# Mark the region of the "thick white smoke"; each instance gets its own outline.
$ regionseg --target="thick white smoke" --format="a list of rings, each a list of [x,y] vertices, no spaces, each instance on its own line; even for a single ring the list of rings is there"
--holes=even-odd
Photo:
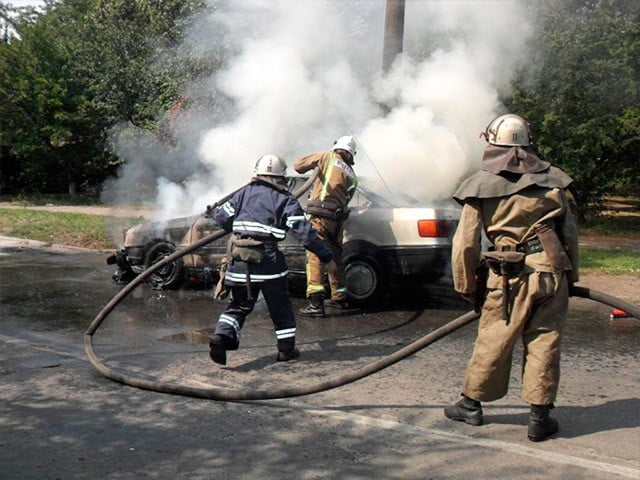
[[[461,178],[477,168],[484,144],[477,136],[495,114],[501,113],[500,95],[506,92],[516,67],[527,61],[527,45],[534,32],[524,0],[468,1],[406,1],[404,53],[385,77],[381,73],[385,1],[345,1],[333,0],[244,0],[227,2],[196,25],[187,47],[204,55],[212,52],[212,45],[227,53],[226,67],[211,78],[186,88],[186,95],[195,97],[208,90],[216,93],[211,111],[194,108],[181,116],[190,134],[181,139],[192,159],[184,162],[184,182],[166,177],[157,184],[156,208],[160,217],[199,212],[223,194],[247,182],[256,159],[267,152],[283,156],[290,166],[298,156],[314,151],[328,149],[337,137],[352,133],[358,142],[355,171],[365,177],[376,177],[373,163],[393,191],[406,193],[425,201],[450,196]],[[162,154],[154,161],[163,162]]]

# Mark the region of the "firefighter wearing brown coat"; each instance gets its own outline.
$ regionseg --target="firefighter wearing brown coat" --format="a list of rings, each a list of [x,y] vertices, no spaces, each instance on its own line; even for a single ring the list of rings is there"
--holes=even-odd
[[[452,265],[455,290],[482,309],[477,338],[466,372],[461,400],[454,405],[446,407],[444,413],[448,418],[480,426],[483,422],[481,401],[493,401],[501,398],[507,393],[514,345],[518,338],[523,338],[522,399],[531,405],[528,438],[532,441],[541,441],[558,431],[558,422],[548,416],[557,394],[560,372],[560,341],[568,306],[568,285],[578,280],[578,252],[577,227],[567,199],[567,187],[574,181],[561,170],[540,159],[532,152],[529,125],[522,117],[507,113],[490,122],[484,135],[489,143],[484,153],[481,170],[463,182],[453,197],[463,205],[460,221],[453,240]],[[481,235],[483,231],[491,245],[488,252],[481,254]],[[489,269],[483,276],[482,265]]]
[[[330,307],[342,309],[348,308],[343,266],[340,260],[342,256],[342,237],[343,223],[348,215],[348,204],[355,192],[357,185],[357,179],[353,168],[356,145],[352,136],[344,136],[336,140],[330,151],[309,154],[296,160],[293,165],[296,172],[303,173],[318,167],[319,173],[310,193],[306,209],[309,220],[321,239],[331,247],[338,268],[337,275],[328,274],[331,293],[331,298],[325,304]],[[324,292],[325,291],[323,266],[318,257],[311,252],[307,252],[307,288],[306,292],[310,304],[299,311],[304,316],[324,317]]]

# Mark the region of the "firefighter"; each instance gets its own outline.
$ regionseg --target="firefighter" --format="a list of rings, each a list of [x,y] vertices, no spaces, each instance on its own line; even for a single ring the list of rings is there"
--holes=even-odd
[[[287,166],[284,160],[274,155],[264,155],[258,159],[251,182],[237,192],[225,203],[213,212],[214,219],[228,232],[232,232],[227,249],[227,258],[221,271],[221,282],[218,286],[216,296],[224,296],[225,290],[230,291],[230,302],[219,318],[213,335],[210,341],[210,357],[216,363],[226,365],[226,351],[239,348],[239,335],[248,314],[253,310],[258,294],[262,292],[274,325],[277,342],[277,361],[289,361],[299,356],[299,351],[295,346],[296,322],[287,286],[287,266],[284,255],[277,247],[277,243],[285,238],[288,230],[307,249],[313,252],[332,271],[337,270],[330,248],[321,241],[304,214],[303,210],[298,201],[287,189],[285,177]]]
[[[343,224],[348,215],[348,204],[356,191],[357,179],[353,169],[356,146],[353,136],[343,136],[335,141],[330,151],[313,153],[297,159],[294,163],[295,172],[304,173],[315,168],[319,168],[319,175],[313,186],[309,196],[306,211],[311,223],[321,239],[329,245],[332,250],[337,266],[337,274],[328,273],[331,297],[324,303],[325,290],[323,269],[321,260],[314,252],[307,252],[307,296],[309,300],[309,305],[299,311],[302,315],[322,318],[325,314],[325,305],[330,308],[345,309],[350,308],[347,299],[344,271],[341,260],[342,254],[342,236]]]
[[[560,372],[560,340],[568,306],[568,286],[578,280],[578,251],[577,226],[569,204],[567,187],[574,182],[566,173],[542,160],[533,152],[529,124],[522,117],[512,114],[497,116],[482,133],[488,143],[484,152],[480,170],[463,182],[453,196],[463,206],[460,221],[453,239],[452,260],[454,287],[463,297],[477,304],[477,311],[481,311],[477,339],[466,371],[461,400],[443,410],[447,418],[477,426],[483,423],[482,401],[494,401],[507,394],[514,343],[521,337],[524,347],[521,397],[531,406],[527,437],[536,443],[558,432],[558,421],[549,415],[557,395]],[[491,244],[487,252],[481,254],[481,236],[484,232]],[[476,279],[486,278],[486,284]]]

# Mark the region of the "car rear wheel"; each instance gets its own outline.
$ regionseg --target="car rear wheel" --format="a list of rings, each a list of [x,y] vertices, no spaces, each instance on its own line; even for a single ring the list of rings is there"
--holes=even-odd
[[[386,279],[383,277],[381,268],[376,260],[370,257],[360,257],[347,261],[345,268],[345,281],[349,296],[355,303],[363,303],[370,302],[375,299],[379,299],[386,289],[387,285]]]
[[[183,282],[185,278],[185,268],[182,259],[178,260],[163,266],[157,270],[150,276],[150,280],[154,288],[159,289],[174,289],[179,287]],[[167,257],[176,251],[175,246],[167,242],[158,242],[150,248],[145,257],[145,269]]]

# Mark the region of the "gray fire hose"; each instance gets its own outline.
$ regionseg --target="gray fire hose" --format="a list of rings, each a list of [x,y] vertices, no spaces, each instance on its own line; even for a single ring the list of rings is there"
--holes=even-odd
[[[171,262],[199,247],[222,236],[225,232],[219,232],[203,239],[195,244],[172,254],[143,272],[112,299],[96,317],[84,335],[85,350],[92,364],[104,376],[120,383],[147,390],[216,400],[232,401],[260,400],[292,397],[306,395],[339,387],[375,373],[404,359],[479,318],[479,314],[472,311],[464,314],[394,353],[352,372],[323,381],[302,386],[267,390],[245,389],[202,388],[157,381],[140,379],[114,371],[100,361],[93,351],[92,338],[96,330],[116,305],[150,274],[163,265]],[[590,299],[623,310],[640,320],[640,307],[600,292],[582,287],[574,287],[570,295]]]
[[[93,366],[104,376],[119,383],[147,390],[214,400],[232,401],[262,400],[292,397],[306,395],[339,387],[370,375],[390,366],[417,352],[479,318],[479,314],[472,311],[462,315],[394,353],[354,371],[326,380],[302,386],[265,390],[247,389],[203,388],[137,378],[116,372],[100,361],[93,349],[93,335],[111,312],[126,296],[155,271],[197,249],[226,235],[225,230],[220,230],[164,258],[141,273],[108,302],[95,318],[84,334],[85,351]],[[640,307],[603,293],[582,287],[572,287],[570,292],[571,296],[586,298],[623,310],[635,318],[640,319]],[[230,195],[220,200],[217,204],[224,203]],[[304,184],[311,184],[314,176]]]

